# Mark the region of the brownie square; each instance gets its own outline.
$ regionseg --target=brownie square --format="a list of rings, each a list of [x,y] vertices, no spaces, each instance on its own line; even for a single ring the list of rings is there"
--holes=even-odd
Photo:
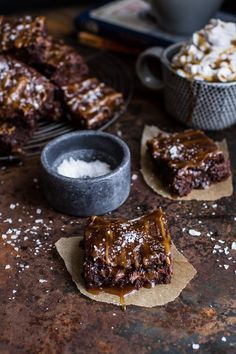
[[[102,290],[107,291],[116,290],[124,292],[133,290],[137,290],[143,287],[151,287],[157,284],[165,284],[170,283],[172,271],[171,244],[171,240],[165,217],[161,209],[133,221],[121,219],[110,219],[102,217],[93,217],[85,228],[84,239],[84,246],[85,252],[83,270],[83,276],[87,290]]]
[[[147,142],[147,149],[156,167],[156,172],[162,181],[165,187],[174,195],[182,197],[190,193],[192,189],[202,189],[207,188],[210,184],[219,182],[224,180],[231,175],[230,166],[230,160],[226,159],[223,153],[215,142],[204,134],[201,130],[187,130],[182,132],[171,134],[160,134]]]
[[[116,112],[122,111],[124,108],[124,100],[122,94],[107,86],[95,78],[88,78],[76,83],[63,86],[61,88],[63,92],[63,99],[71,120],[77,124],[80,128],[93,129],[99,127],[114,116]]]
[[[40,46],[46,34],[45,18],[42,16],[33,17],[29,16],[17,17],[14,18],[10,17],[0,16],[0,52],[13,52],[13,53],[17,50],[19,51],[27,48],[29,50],[33,49]]]
[[[30,125],[34,125],[36,120],[45,117],[56,119],[61,116],[61,107],[59,102],[55,98],[55,86],[47,79],[32,68],[8,55],[0,55],[0,121],[3,120],[16,118],[20,117],[26,121]]]
[[[47,31],[45,21],[45,17],[41,16],[32,17],[30,16],[26,16],[15,18],[10,18],[2,16],[0,18],[0,52],[6,52],[11,54],[15,57],[36,69],[41,73],[49,78],[53,82],[60,86],[74,82],[79,80],[88,73],[88,68],[82,56],[70,46],[65,44],[61,41],[55,41],[52,37],[47,35]]]
[[[0,122],[0,156],[4,156],[12,154],[17,154],[22,153],[22,146],[32,137],[35,130],[37,126],[28,125],[26,121],[19,118],[15,118],[10,120]]]
[[[46,37],[44,41],[43,49],[37,50],[33,53],[31,51],[29,58],[31,65],[35,66],[38,70],[46,76],[53,82],[59,86],[65,85],[80,81],[84,76],[88,74],[88,67],[83,58],[77,51],[70,46],[62,42],[54,40],[50,37]]]

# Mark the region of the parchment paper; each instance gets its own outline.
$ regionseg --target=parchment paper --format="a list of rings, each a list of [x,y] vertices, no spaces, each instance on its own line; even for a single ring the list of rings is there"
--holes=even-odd
[[[141,172],[146,183],[150,187],[157,193],[164,197],[174,200],[189,200],[214,201],[219,199],[223,197],[227,197],[231,196],[233,192],[232,175],[225,181],[213,184],[206,189],[198,189],[192,191],[191,193],[184,197],[173,197],[165,188],[162,184],[161,180],[157,177],[156,168],[153,162],[147,152],[146,147],[146,141],[151,138],[155,136],[159,133],[168,134],[155,126],[145,126],[142,136],[141,145]],[[219,146],[227,158],[229,155],[227,143],[224,139],[223,141],[218,143]]]
[[[171,284],[163,285],[156,285],[154,288],[148,289],[143,288],[136,292],[125,297],[125,301],[126,305],[133,305],[147,307],[151,307],[163,305],[174,300],[174,299],[178,297],[181,292],[196,274],[196,270],[181,253],[180,253],[173,244],[172,249],[174,262],[173,263],[173,273],[171,281]],[[80,292],[91,299],[97,301],[114,304],[120,306],[119,296],[102,293],[98,295],[94,295],[86,291],[81,275],[83,260],[83,250],[78,246],[83,237],[73,237],[69,238],[60,238],[55,244],[58,252],[64,261],[67,269]]]

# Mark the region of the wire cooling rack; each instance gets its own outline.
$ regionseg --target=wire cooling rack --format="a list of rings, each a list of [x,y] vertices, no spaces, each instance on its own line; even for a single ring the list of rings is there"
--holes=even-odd
[[[122,116],[126,109],[131,98],[133,89],[132,78],[128,70],[121,60],[111,54],[104,51],[91,52],[91,51],[83,47],[78,50],[84,57],[90,69],[91,76],[94,76],[108,85],[112,87],[117,91],[123,94],[125,101],[125,105],[124,110],[115,114],[112,119],[111,119],[99,128],[98,130],[104,130]],[[64,134],[74,131],[79,129],[74,124],[65,118],[57,122],[53,122],[45,119],[40,121],[38,125],[38,128],[34,135],[23,148],[23,156],[16,155],[4,156],[0,157],[0,161],[10,161],[34,156],[39,154],[44,146],[52,139]]]

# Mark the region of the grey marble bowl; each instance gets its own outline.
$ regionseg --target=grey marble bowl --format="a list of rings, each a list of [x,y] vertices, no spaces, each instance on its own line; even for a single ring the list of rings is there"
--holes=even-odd
[[[119,138],[111,134],[97,131],[81,131],[67,134],[55,139],[46,145],[41,154],[42,176],[43,190],[48,203],[57,210],[63,213],[76,216],[83,216],[100,215],[116,209],[125,202],[130,192],[130,152],[126,143]],[[57,168],[64,159],[69,157],[90,161],[98,159],[108,163],[111,167],[112,171],[104,176],[81,178],[72,178],[63,176],[57,173]]]

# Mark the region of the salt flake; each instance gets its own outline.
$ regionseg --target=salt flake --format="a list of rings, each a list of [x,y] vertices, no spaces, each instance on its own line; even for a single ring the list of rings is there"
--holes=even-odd
[[[189,232],[190,235],[193,236],[197,236],[197,237],[201,235],[201,232],[198,231],[193,229],[190,229]]]

